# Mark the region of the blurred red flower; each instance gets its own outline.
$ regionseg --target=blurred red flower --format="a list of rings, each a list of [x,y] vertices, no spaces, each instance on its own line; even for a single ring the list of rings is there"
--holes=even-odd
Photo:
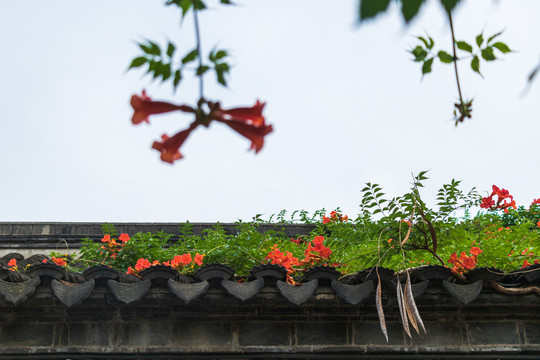
[[[141,96],[137,95],[133,95],[131,98],[130,103],[134,111],[132,118],[132,123],[136,125],[142,122],[149,123],[149,117],[150,115],[176,111],[190,112],[194,113],[195,111],[192,107],[185,105],[177,105],[166,102],[158,101],[154,101],[147,95],[144,89]]]
[[[228,109],[230,110],[221,109],[219,104],[217,104],[217,108],[212,115],[212,119],[224,123],[243,136],[247,138],[251,141],[251,145],[250,149],[255,151],[256,154],[261,150],[264,144],[264,137],[268,134],[273,131],[272,125],[266,125],[264,116],[262,114],[265,104],[258,101],[251,107],[243,107]]]

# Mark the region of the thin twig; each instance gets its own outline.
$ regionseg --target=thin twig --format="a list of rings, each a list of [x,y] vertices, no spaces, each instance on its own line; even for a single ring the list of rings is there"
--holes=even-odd
[[[202,57],[201,42],[199,25],[197,12],[198,12],[196,4],[196,0],[193,0],[193,7],[194,23],[196,39],[196,49],[198,54],[199,62],[199,69],[203,68],[202,67]],[[199,91],[200,99],[203,99],[203,78],[204,74],[200,74],[199,77]]]
[[[447,12],[449,20],[450,27],[452,38],[453,53],[454,61],[454,66],[455,72],[458,91],[460,102],[461,104],[465,103],[463,101],[458,72],[457,64],[456,45],[455,35],[454,33],[453,22],[451,12]]]
[[[540,295],[540,288],[536,286],[531,286],[523,288],[507,288],[502,286],[495,281],[491,280],[489,280],[489,284],[490,284],[492,288],[502,293],[514,295],[515,294],[526,294],[535,292],[536,293]]]
[[[437,250],[437,239],[436,232],[431,222],[427,217],[420,207],[419,207],[418,211],[423,219],[427,225],[432,239],[433,251],[434,252],[438,251]],[[428,245],[426,240],[426,246]]]

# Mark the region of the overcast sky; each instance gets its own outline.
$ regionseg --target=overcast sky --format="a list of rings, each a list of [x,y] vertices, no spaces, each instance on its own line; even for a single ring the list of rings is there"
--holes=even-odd
[[[130,60],[139,54],[136,42],[147,37],[162,44],[173,38],[185,53],[194,46],[192,17],[188,17],[180,30],[178,11],[157,0],[47,0],[0,0],[0,82],[1,116],[0,147],[0,221],[138,221],[157,222],[250,220],[256,213],[267,217],[282,210],[333,208],[340,206],[349,216],[357,214],[364,182],[380,183],[390,196],[400,195],[409,188],[412,173],[428,169],[430,178],[422,192],[430,203],[437,189],[454,178],[463,180],[463,190],[475,186],[486,194],[494,184],[510,190],[519,204],[528,205],[533,198],[540,198],[540,83],[534,83],[525,97],[521,95],[530,71],[539,63],[540,1],[466,1],[454,14],[456,37],[471,42],[481,31],[488,35],[506,29],[501,37],[515,52],[496,62],[480,64],[484,79],[471,72],[468,61],[458,63],[465,97],[474,97],[473,118],[454,128],[452,112],[457,93],[452,66],[435,63],[433,73],[421,79],[420,67],[406,51],[416,44],[415,36],[429,32],[439,48],[450,50],[451,41],[448,24],[437,0],[429,3],[410,27],[404,26],[396,11],[359,27],[354,20],[357,1],[287,0],[238,0],[238,7],[222,7],[217,0],[208,0],[211,9],[200,15],[204,53],[216,45],[231,50],[233,66],[229,88],[218,87],[210,76],[205,79],[207,98],[221,101],[223,108],[253,104],[258,99],[267,102],[265,117],[275,127],[258,156],[248,150],[250,142],[219,123],[195,131],[182,148],[184,158],[172,165],[159,161],[159,154],[150,148],[153,141],[187,126],[191,117],[179,114],[152,117],[150,125],[131,126],[130,96],[145,88],[154,99],[193,104],[199,92],[190,76],[174,95],[169,84],[153,83],[139,71],[125,72]]]

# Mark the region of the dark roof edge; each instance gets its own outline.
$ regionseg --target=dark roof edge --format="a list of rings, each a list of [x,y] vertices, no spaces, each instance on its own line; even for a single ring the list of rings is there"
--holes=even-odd
[[[21,235],[34,236],[51,236],[55,235],[62,236],[76,235],[81,236],[94,236],[102,234],[101,225],[104,223],[96,222],[0,222],[0,239],[13,235],[17,236]],[[116,227],[119,232],[124,232],[132,234],[138,232],[156,232],[161,230],[178,235],[180,226],[187,222],[108,222]],[[261,231],[276,230],[282,230],[288,235],[295,235],[308,234],[314,227],[314,225],[308,224],[274,223],[261,223],[257,225]],[[237,233],[238,224],[234,223],[202,222],[189,222],[193,229],[195,235],[199,235],[202,230],[209,229],[219,224],[227,232],[233,234]]]

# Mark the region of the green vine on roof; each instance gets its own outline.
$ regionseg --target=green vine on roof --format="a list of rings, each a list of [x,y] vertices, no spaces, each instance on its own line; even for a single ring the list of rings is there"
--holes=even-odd
[[[422,197],[421,191],[427,178],[426,172],[420,172],[413,180],[409,192],[397,197],[388,198],[379,184],[367,183],[362,190],[363,197],[360,206],[360,214],[353,220],[338,209],[332,212],[318,211],[313,218],[305,211],[293,211],[288,220],[286,210],[268,219],[282,224],[302,222],[315,226],[309,234],[291,239],[284,231],[261,231],[260,225],[268,223],[258,214],[252,222],[237,222],[237,235],[228,234],[220,224],[195,235],[189,222],[179,226],[178,234],[159,233],[118,234],[114,226],[103,224],[104,237],[98,242],[86,237],[77,258],[73,259],[59,253],[51,254],[58,259],[65,259],[68,266],[77,267],[79,271],[96,264],[104,264],[124,272],[139,273],[143,265],[147,267],[157,264],[171,265],[181,273],[192,273],[203,264],[222,263],[234,268],[238,276],[247,276],[252,267],[269,262],[289,266],[290,274],[298,277],[310,267],[319,264],[335,266],[343,274],[352,273],[375,266],[381,266],[398,271],[413,267],[436,264],[450,267],[457,275],[477,267],[492,266],[505,271],[515,270],[539,262],[540,234],[540,199],[534,199],[528,207],[518,206],[509,191],[495,186],[491,194],[482,198],[474,188],[468,191],[460,190],[461,181],[453,180],[439,188],[435,207],[429,207]]]

